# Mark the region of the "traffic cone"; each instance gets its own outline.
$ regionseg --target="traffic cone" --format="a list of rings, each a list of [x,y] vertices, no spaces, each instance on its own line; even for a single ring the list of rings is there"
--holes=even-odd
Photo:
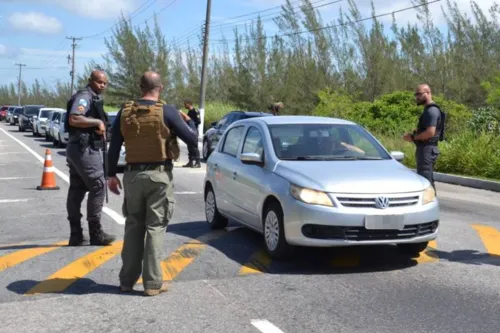
[[[59,190],[60,188],[56,184],[56,178],[52,161],[50,149],[46,149],[44,166],[41,185],[37,186],[37,190]]]

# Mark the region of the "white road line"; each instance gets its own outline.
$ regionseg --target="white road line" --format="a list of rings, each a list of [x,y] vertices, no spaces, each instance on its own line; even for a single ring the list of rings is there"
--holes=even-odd
[[[181,191],[179,192],[174,192],[174,194],[182,195],[189,194],[201,194],[204,192],[195,192],[185,191]]]
[[[45,161],[43,157],[34,151],[21,141],[5,131],[4,129],[0,128],[1,132],[2,131],[8,136],[19,144],[35,157],[40,163],[44,164]],[[117,223],[120,224],[125,224],[125,218],[121,215],[111,209],[107,207],[103,207],[102,211],[105,213]],[[65,173],[54,167],[54,172],[62,179],[69,184],[69,176],[65,174]]]
[[[41,178],[39,177],[18,177],[14,176],[12,177],[0,177],[0,180],[8,180],[25,179],[32,179]]]
[[[2,199],[1,201],[0,199],[0,203],[6,203],[21,202],[25,202],[29,200],[32,200],[30,199]]]
[[[264,333],[285,333],[273,324],[266,320],[258,319],[253,319],[252,321],[251,319],[251,324],[257,328],[260,331]]]
[[[26,152],[0,152],[0,155],[5,155],[9,154],[7,155],[14,154],[26,154]]]

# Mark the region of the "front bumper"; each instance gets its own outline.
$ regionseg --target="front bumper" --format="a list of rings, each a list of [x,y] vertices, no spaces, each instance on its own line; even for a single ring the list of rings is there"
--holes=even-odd
[[[288,243],[292,245],[318,247],[372,245],[415,243],[430,241],[437,238],[439,226],[439,204],[437,199],[426,205],[421,204],[422,198],[420,194],[417,204],[403,207],[394,207],[383,210],[373,208],[351,207],[345,207],[336,202],[337,208],[312,205],[306,204],[296,200],[288,195],[283,203],[285,236]],[[404,214],[404,222],[401,228],[395,229],[374,230],[365,228],[365,215]]]

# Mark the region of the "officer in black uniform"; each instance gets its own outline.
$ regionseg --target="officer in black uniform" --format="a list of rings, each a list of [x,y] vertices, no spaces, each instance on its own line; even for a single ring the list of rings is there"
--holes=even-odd
[[[189,162],[182,167],[201,168],[200,159],[200,154],[198,146],[198,140],[196,144],[188,145],[188,152]],[[198,111],[194,108],[193,103],[189,98],[184,101],[184,106],[188,111],[187,115],[194,123],[196,130],[196,134],[198,137],[198,129],[201,122],[199,116]]]
[[[66,149],[67,161],[69,167],[70,183],[67,200],[67,209],[71,232],[69,246],[78,246],[85,242],[82,230],[81,221],[82,215],[79,211],[86,192],[89,192],[87,203],[87,218],[91,245],[110,245],[116,238],[103,232],[101,224],[101,216],[105,195],[105,185],[102,149],[105,142],[106,131],[110,126],[105,112],[101,94],[107,86],[107,77],[103,71],[96,70],[91,73],[88,84],[85,89],[79,91],[72,96],[67,105],[67,114],[65,127],[69,134],[69,141]]]
[[[434,166],[440,153],[438,146],[438,142],[442,140],[444,135],[444,115],[439,108],[433,101],[430,87],[426,84],[421,84],[416,88],[415,96],[417,105],[424,105],[424,110],[419,120],[417,129],[412,133],[405,134],[403,138],[406,141],[415,143],[416,147],[416,153],[417,173],[429,180],[436,191],[433,174],[434,170]]]

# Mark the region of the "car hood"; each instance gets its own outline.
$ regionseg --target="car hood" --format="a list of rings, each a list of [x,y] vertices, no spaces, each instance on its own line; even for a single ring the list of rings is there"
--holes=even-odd
[[[368,194],[377,193],[398,193],[422,191],[430,184],[427,180],[414,172],[395,160],[376,160],[374,161],[365,160],[361,161],[280,161],[275,168],[274,173],[286,179],[292,183],[304,187],[327,192]]]

